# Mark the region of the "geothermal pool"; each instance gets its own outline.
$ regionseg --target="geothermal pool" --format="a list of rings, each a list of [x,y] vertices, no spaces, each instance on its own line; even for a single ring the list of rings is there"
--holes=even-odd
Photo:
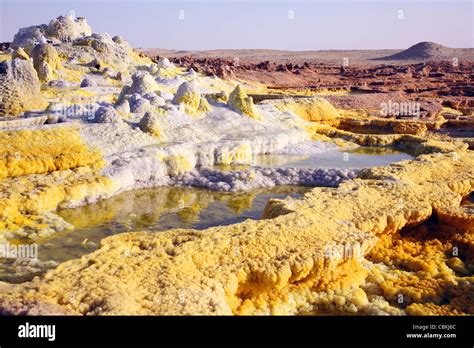
[[[309,155],[291,154],[270,154],[255,156],[252,164],[264,167],[299,168],[314,168],[316,167],[324,169],[334,168],[341,169],[358,169],[381,166],[385,166],[390,164],[404,160],[412,159],[414,157],[408,153],[393,148],[381,147],[359,147],[355,149],[341,150],[337,149]]]
[[[134,190],[123,193],[106,200],[76,208],[59,210],[55,213],[72,226],[70,230],[57,233],[49,238],[38,241],[39,261],[19,260],[16,264],[9,260],[0,261],[0,281],[17,282],[26,281],[65,261],[80,257],[97,249],[101,239],[111,235],[132,231],[161,231],[176,228],[201,229],[238,223],[248,219],[259,219],[269,198],[300,197],[311,189],[310,186],[284,185],[267,188],[261,188],[243,192],[224,192],[186,187],[162,187]],[[360,147],[352,150],[332,150],[309,155],[279,154],[262,155],[254,157],[251,166],[215,166],[218,170],[228,171],[248,169],[252,166],[279,168],[357,169],[384,165],[412,158],[409,154],[391,148],[369,147]]]
[[[233,224],[249,219],[259,219],[269,198],[300,197],[311,188],[295,186],[282,186],[239,193],[226,193],[194,188],[162,187],[129,191],[97,203],[72,209],[58,210],[57,214],[73,226],[74,230],[58,233],[51,238],[39,242],[38,253],[40,262],[20,263],[14,264],[9,259],[0,264],[0,281],[17,282],[27,281],[64,261],[80,257],[97,249],[100,240],[108,236],[129,231],[161,231],[176,228],[204,229],[212,226]]]

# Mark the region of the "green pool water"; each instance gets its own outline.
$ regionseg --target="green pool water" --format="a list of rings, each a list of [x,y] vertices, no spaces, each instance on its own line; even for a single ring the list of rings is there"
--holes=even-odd
[[[311,188],[295,186],[281,186],[239,193],[226,193],[193,188],[165,187],[130,191],[100,202],[82,207],[57,211],[58,215],[75,228],[58,233],[46,239],[38,241],[39,262],[35,263],[16,262],[11,259],[0,259],[0,281],[17,282],[25,281],[67,260],[80,257],[97,249],[101,239],[118,233],[134,231],[161,231],[176,228],[204,229],[213,226],[229,225],[249,219],[259,219],[269,198],[300,197]],[[360,168],[385,165],[413,157],[408,154],[394,149],[375,147],[360,147],[352,150],[332,151],[309,156],[271,155],[256,156],[252,165],[279,167],[328,168]],[[249,166],[229,166],[228,170],[245,169]]]
[[[40,264],[14,264],[14,260],[0,259],[0,281],[17,282],[26,281],[65,261],[80,257],[97,249],[101,239],[118,233],[134,231],[161,231],[176,228],[204,229],[213,226],[234,224],[249,219],[259,219],[269,198],[300,197],[311,188],[294,186],[281,186],[240,193],[226,193],[193,188],[163,187],[130,191],[97,203],[72,209],[65,209],[55,212],[63,219],[74,226],[73,230],[58,233],[47,239],[39,241],[38,252]]]

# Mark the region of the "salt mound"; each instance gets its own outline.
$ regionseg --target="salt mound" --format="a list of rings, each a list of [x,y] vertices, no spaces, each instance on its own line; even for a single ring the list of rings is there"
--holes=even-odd
[[[100,107],[96,112],[94,118],[94,122],[97,123],[118,123],[122,121],[121,116],[117,115],[113,107],[109,106],[105,107]]]
[[[41,25],[37,26],[33,26],[19,29],[18,33],[14,37],[13,41],[11,45],[12,48],[18,48],[22,47],[28,52],[38,43],[46,43],[45,35],[47,27],[46,25]]]
[[[130,104],[128,100],[124,99],[125,100],[118,101],[116,105],[115,104],[115,109],[120,115],[124,116],[128,115],[131,111],[130,108]]]
[[[403,51],[393,55],[380,58],[377,59],[381,60],[428,60],[449,59],[455,56],[455,51],[457,50],[432,42],[421,42],[414,45]]]
[[[147,112],[146,112],[143,118],[140,120],[139,125],[140,129],[144,132],[149,133],[154,136],[156,137],[160,137],[161,136],[163,131],[161,127],[159,118],[158,117],[155,113]]]
[[[202,107],[206,109],[211,109],[205,98],[201,98],[201,95],[197,84],[194,80],[190,82],[185,82],[181,84],[178,88],[177,92],[173,100],[174,104],[182,105],[186,113],[193,114],[199,112],[202,108],[200,108],[201,103],[207,104]]]
[[[201,96],[197,82],[194,80],[182,83],[179,87],[176,94],[173,100],[173,103],[181,106],[187,114],[194,115],[200,115],[204,113],[210,112],[212,108],[205,97]]]
[[[130,111],[134,113],[143,113],[148,111],[151,109],[151,105],[150,101],[144,98],[137,94],[133,94],[130,98],[129,100],[130,106]]]
[[[0,62],[0,116],[17,116],[25,112],[23,111],[44,109],[48,104],[41,94],[40,89],[40,82],[37,74],[31,62],[26,60],[18,59]]]
[[[77,62],[83,63],[94,61],[96,69],[100,69],[102,63],[115,72],[120,72],[121,75],[109,74],[109,77],[113,76],[122,78],[123,74],[128,78],[129,71],[138,64],[147,64],[152,61],[148,58],[142,57],[135,53],[129,44],[122,38],[118,36],[112,37],[106,33],[93,33],[90,27],[84,18],[74,18],[71,16],[61,16],[50,21],[48,25],[43,24],[20,29],[15,36],[11,45],[12,49],[23,48],[28,55],[31,55],[31,51],[37,44],[43,44],[52,43],[57,51],[58,55],[64,59],[64,63]],[[45,65],[43,70],[48,70]]]
[[[170,69],[174,68],[174,65],[167,59],[169,58],[164,57],[160,57],[157,63],[158,68],[163,69]]]
[[[132,84],[130,88],[127,92],[127,94],[138,94],[143,95],[158,91],[159,91],[160,87],[154,79],[148,72],[144,71],[139,71],[132,75]]]
[[[128,110],[134,113],[141,113],[149,111],[153,108],[161,106],[165,103],[164,99],[160,97],[161,94],[159,85],[150,74],[148,71],[138,71],[132,75],[132,86],[125,85],[122,90],[118,99],[118,105],[128,100],[129,106],[122,110],[125,113],[127,108]]]
[[[174,98],[173,102],[177,104],[180,103],[184,103],[190,106],[197,108],[199,103],[200,98],[200,94],[198,86],[194,80],[190,82],[185,82],[180,85]]]
[[[245,115],[258,120],[261,119],[256,110],[252,97],[249,97],[244,90],[241,85],[237,85],[234,89],[229,96],[228,104],[232,109]]]
[[[75,19],[72,16],[68,15],[66,16],[61,16],[55,19],[51,20],[47,28],[47,33],[52,37],[56,38],[61,41],[66,42],[71,41],[79,37],[88,36],[92,34],[92,30],[90,26],[86,22],[85,18],[80,17]]]
[[[68,15],[66,16],[61,16],[50,21],[48,25],[45,24],[21,28],[15,36],[12,45],[13,48],[24,47],[28,53],[37,43],[46,43],[48,39],[55,41],[68,42],[83,36],[88,36],[92,34],[91,28],[87,23],[85,19],[80,17],[75,19],[72,16]]]

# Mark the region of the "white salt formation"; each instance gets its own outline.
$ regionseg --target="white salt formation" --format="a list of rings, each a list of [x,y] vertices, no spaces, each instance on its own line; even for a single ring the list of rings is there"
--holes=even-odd
[[[84,18],[79,18],[75,19],[70,15],[65,16],[61,16],[55,19],[51,20],[47,28],[47,32],[51,37],[56,38],[61,41],[71,41],[77,38],[91,35],[92,31],[90,27]]]
[[[14,37],[12,44],[13,48],[21,47],[25,48],[28,53],[36,44],[45,43],[49,40],[56,42],[60,41],[65,42],[71,41],[77,38],[91,35],[92,31],[85,18],[78,18],[74,19],[71,15],[61,16],[50,21],[49,25],[39,25],[23,28],[22,27]]]
[[[139,124],[142,131],[149,133],[154,136],[159,137],[160,137],[161,133],[160,121],[159,117],[155,114],[153,113],[147,112],[143,118],[141,119]]]
[[[356,177],[356,171],[347,169],[343,170],[331,169],[327,170],[323,169],[303,168],[261,168],[257,167],[252,169],[227,172],[209,169],[195,170],[187,172],[174,179],[172,184],[183,186],[191,186],[221,191],[246,191],[263,187],[270,187],[280,185],[326,186],[329,187],[337,187],[342,181]]]

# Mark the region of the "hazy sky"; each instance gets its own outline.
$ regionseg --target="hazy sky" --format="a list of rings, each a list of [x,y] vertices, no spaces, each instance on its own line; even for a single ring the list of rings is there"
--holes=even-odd
[[[36,24],[48,23],[51,18],[74,11],[77,16],[86,17],[94,32],[107,32],[113,35],[121,35],[136,47],[151,47],[188,50],[193,49],[241,48],[258,48],[300,50],[392,48],[404,48],[421,41],[432,41],[452,47],[474,47],[474,0],[406,0],[380,0],[376,1],[358,0],[331,1],[305,0],[162,0],[0,0],[0,42],[11,41],[19,28]]]

